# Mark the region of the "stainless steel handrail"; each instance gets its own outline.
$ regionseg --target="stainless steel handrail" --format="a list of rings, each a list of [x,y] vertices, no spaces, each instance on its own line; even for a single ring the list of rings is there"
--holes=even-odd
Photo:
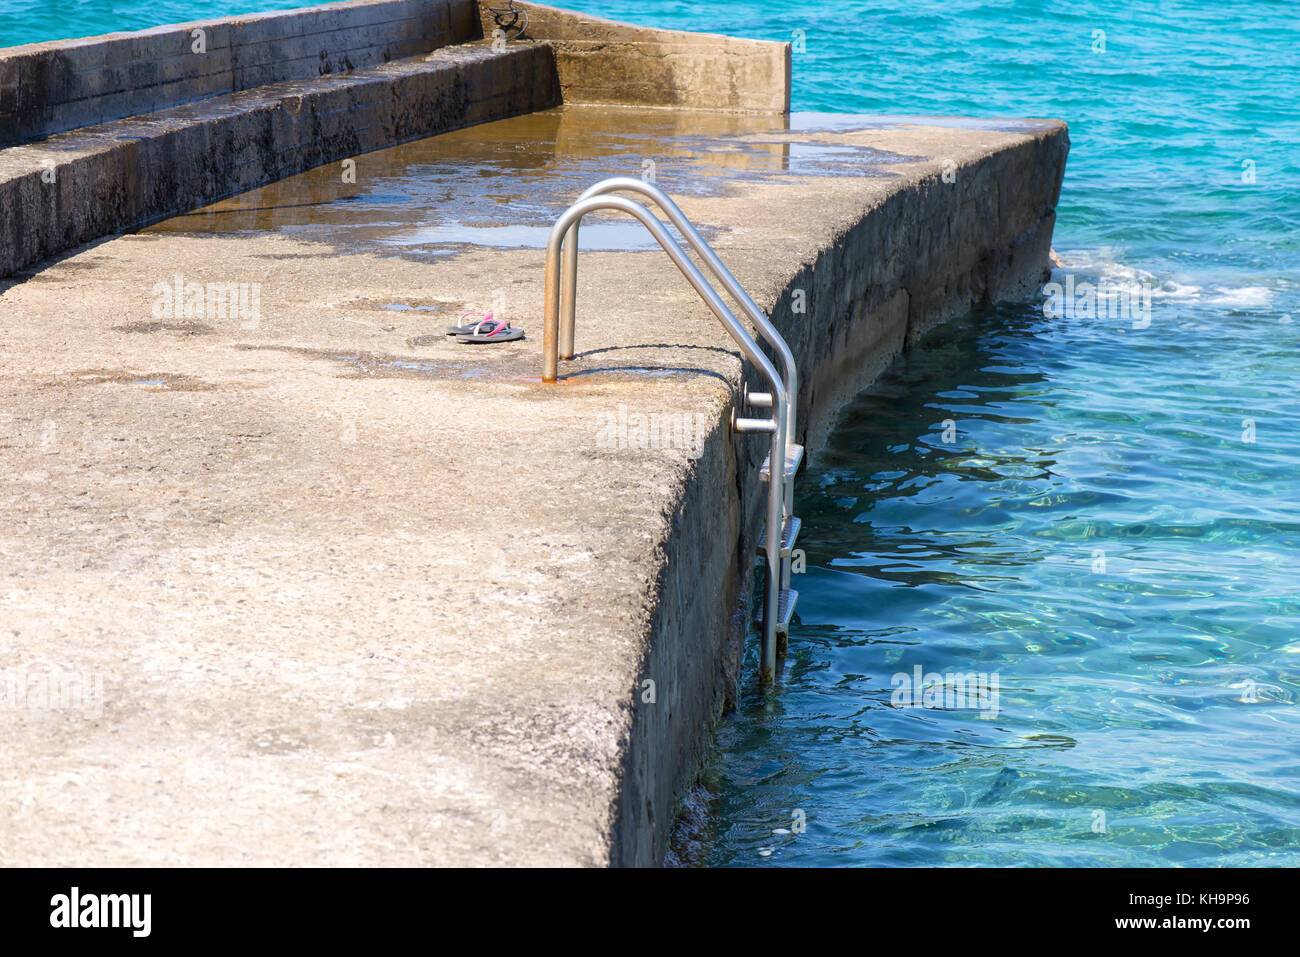
[[[771,433],[769,459],[773,473],[768,485],[766,544],[769,566],[766,576],[762,670],[764,680],[769,681],[775,676],[776,656],[776,623],[782,581],[780,551],[784,512],[784,483],[775,479],[784,462],[789,399],[784,383],[773,364],[660,221],[642,205],[624,197],[601,195],[579,200],[558,218],[551,232],[546,249],[543,344],[543,383],[554,384],[557,380],[560,337],[560,258],[564,240],[570,229],[587,213],[601,209],[610,209],[626,213],[641,222],[725,327],[746,357],[758,368],[768,383],[776,402],[775,428]]]
[[[798,388],[798,371],[792,351],[779,332],[672,199],[656,186],[632,177],[613,177],[597,183],[580,195],[579,201],[610,192],[637,192],[649,198],[660,207],[687,242],[737,303],[778,356],[789,401],[786,416],[787,445],[797,441],[796,423]],[[574,357],[576,294],[576,269],[580,218],[571,227],[565,242],[562,287],[563,297],[560,338],[560,357],[567,360]],[[786,505],[787,513],[792,512],[793,486],[789,482]]]

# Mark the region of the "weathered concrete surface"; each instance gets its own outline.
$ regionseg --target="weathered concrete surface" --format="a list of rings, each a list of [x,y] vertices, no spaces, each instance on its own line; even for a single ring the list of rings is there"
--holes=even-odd
[[[478,15],[474,0],[353,0],[303,9],[207,20],[105,36],[0,49],[0,146],[8,146],[38,137],[263,86],[343,72],[424,54],[438,47],[470,40],[478,36]]]
[[[588,251],[581,262],[577,358],[558,387],[538,385],[542,264],[539,249],[425,248],[395,226],[388,256],[380,236],[274,231],[283,193],[228,201],[258,217],[259,234],[185,234],[162,228],[95,244],[0,289],[0,666],[10,684],[51,671],[105,677],[102,712],[76,698],[51,711],[35,692],[0,709],[0,859],[9,864],[651,864],[662,859],[675,799],[693,780],[706,727],[735,681],[730,622],[758,526],[760,440],[729,437],[724,420],[745,369],[726,335],[660,252]],[[986,297],[1028,290],[1039,279],[1067,145],[1060,123],[931,126],[840,117],[830,128],[715,135],[725,155],[748,154],[761,173],[726,166],[678,180],[664,163],[660,179],[791,339],[804,372],[803,422],[824,430],[838,394],[866,380],[917,331]],[[432,139],[420,177],[437,177],[439,156],[466,175],[425,206],[425,221],[466,223],[464,196],[494,195],[497,219],[545,220],[565,202],[537,184],[573,178],[570,145],[599,138],[566,126],[607,122],[608,159],[580,163],[581,180],[641,168],[625,147],[635,114],[565,109],[551,143],[536,144],[537,115]],[[260,320],[155,317],[156,286],[177,275],[198,283],[260,283]],[[710,425],[701,452],[602,445],[621,405],[630,413],[700,413]],[[495,298],[531,338],[515,344],[475,348],[445,341],[441,329],[464,310],[492,308]],[[793,172],[764,168],[774,149]],[[642,703],[644,680],[656,681],[656,703]],[[809,311],[793,313],[794,290],[803,288]],[[505,156],[494,177],[484,156]]]
[[[566,103],[588,103],[657,106],[764,113],[786,113],[790,104],[790,44],[784,43],[642,27],[519,0],[513,6],[528,13],[527,36],[550,43],[555,48],[558,72]],[[480,4],[484,36],[491,36],[498,25],[491,12],[492,4]]]

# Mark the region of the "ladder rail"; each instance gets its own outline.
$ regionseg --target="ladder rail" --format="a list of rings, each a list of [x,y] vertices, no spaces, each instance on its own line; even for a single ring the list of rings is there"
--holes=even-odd
[[[776,412],[770,442],[769,461],[774,464],[784,462],[787,441],[786,430],[789,399],[783,380],[775,366],[661,222],[641,204],[621,196],[599,195],[579,200],[557,219],[547,242],[544,285],[543,382],[551,385],[557,382],[560,339],[561,285],[561,252],[570,228],[588,213],[602,208],[623,212],[640,221],[728,331],[745,356],[760,370],[775,398]],[[761,677],[766,683],[774,680],[777,648],[777,620],[783,579],[780,546],[785,508],[785,482],[778,482],[774,473],[768,484],[766,543],[769,565],[765,585]],[[576,284],[576,263],[570,277]]]
[[[786,428],[787,446],[797,440],[796,422],[798,389],[798,371],[792,351],[784,338],[673,200],[657,186],[632,177],[621,176],[606,179],[593,185],[581,194],[579,201],[598,195],[614,192],[635,192],[649,198],[659,207],[750,320],[778,356],[787,395]],[[565,240],[562,285],[562,305],[560,339],[560,358],[568,360],[574,356],[578,239],[581,222],[581,217],[573,223]],[[792,511],[793,486],[791,481],[787,490],[786,511]]]

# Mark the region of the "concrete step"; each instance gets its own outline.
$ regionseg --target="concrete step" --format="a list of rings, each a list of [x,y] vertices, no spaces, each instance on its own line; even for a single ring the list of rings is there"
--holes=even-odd
[[[546,44],[521,42],[494,49],[490,40],[445,46],[424,56],[308,79],[271,84],[55,134],[36,141],[0,149],[0,278],[78,244],[154,222],[317,166],[438,133],[560,105],[561,95],[552,51]]]
[[[471,0],[353,0],[349,3],[172,24],[142,31],[0,49],[0,146],[15,145],[55,134],[236,92],[289,81],[307,81],[428,54],[432,50],[482,37],[477,10]]]

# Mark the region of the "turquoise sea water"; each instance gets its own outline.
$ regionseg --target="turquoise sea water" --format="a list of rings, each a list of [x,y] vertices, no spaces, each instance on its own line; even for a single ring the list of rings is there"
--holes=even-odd
[[[1287,2],[1046,3],[1041,0],[837,2],[742,0],[725,4],[574,0],[564,6],[649,25],[796,40],[794,108],[812,111],[1062,117],[1070,122],[1072,150],[1056,228],[1060,281],[1145,284],[1151,294],[1150,325],[1077,315],[1047,319],[1038,302],[1002,308],[948,325],[857,401],[798,486],[808,570],[799,577],[800,613],[778,693],[748,690],[738,712],[722,726],[700,813],[678,843],[684,860],[715,864],[1006,865],[1300,864],[1300,80],[1300,6]],[[0,0],[0,46],[297,4]],[[998,715],[892,706],[893,677],[919,666],[925,674],[986,673],[998,677]]]
[[[0,0],[0,48],[56,40],[96,36],[113,32],[142,30],[157,26],[218,17],[235,16],[279,9],[292,9],[312,4],[291,0],[152,0],[148,3],[137,0]]]

